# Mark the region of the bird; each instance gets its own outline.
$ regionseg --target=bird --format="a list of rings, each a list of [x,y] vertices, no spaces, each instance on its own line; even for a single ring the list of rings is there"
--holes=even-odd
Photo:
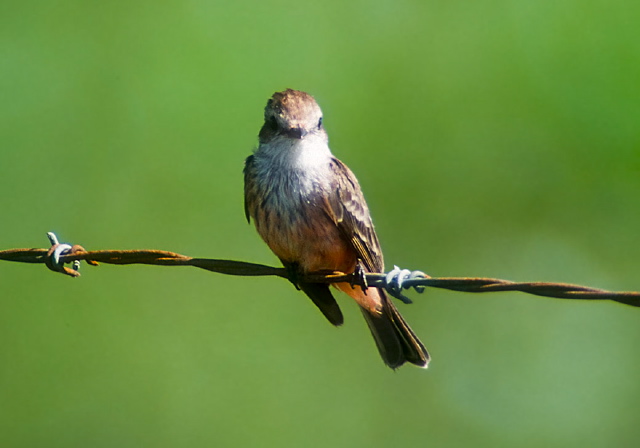
[[[245,161],[244,172],[244,208],[248,222],[253,221],[259,234],[286,269],[292,282],[309,297],[330,323],[336,326],[343,325],[344,318],[328,284],[305,282],[304,276],[311,273],[375,273],[384,272],[383,256],[366,201],[356,176],[346,165],[333,155],[328,145],[328,136],[323,123],[323,114],[314,97],[303,91],[287,89],[273,94],[265,107],[263,124],[258,135],[259,145]],[[332,285],[354,299],[362,312],[384,363],[394,370],[407,363],[426,368],[430,359],[429,352],[401,315],[383,289],[360,286],[347,282]]]

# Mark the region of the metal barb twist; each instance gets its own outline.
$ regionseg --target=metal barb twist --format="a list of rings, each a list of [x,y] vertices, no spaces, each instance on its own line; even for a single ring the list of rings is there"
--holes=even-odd
[[[418,293],[424,293],[425,286],[409,282],[407,280],[412,280],[429,278],[430,277],[421,271],[411,271],[407,269],[402,269],[395,265],[394,264],[394,269],[388,273],[386,275],[384,279],[384,287],[390,295],[400,300],[405,304],[409,304],[413,303],[411,299],[402,294],[402,289],[408,289],[413,287]]]

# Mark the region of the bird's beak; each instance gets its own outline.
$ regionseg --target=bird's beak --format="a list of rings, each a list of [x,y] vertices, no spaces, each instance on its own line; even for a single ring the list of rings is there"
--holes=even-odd
[[[301,127],[292,127],[287,131],[287,135],[292,138],[301,139],[307,134],[307,131]]]

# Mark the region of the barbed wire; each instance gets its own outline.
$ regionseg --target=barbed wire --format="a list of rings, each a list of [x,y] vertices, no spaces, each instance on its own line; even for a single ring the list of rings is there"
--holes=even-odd
[[[316,273],[306,275],[298,279],[306,282],[321,283],[349,282],[353,284],[363,284],[386,289],[390,294],[406,303],[411,303],[411,300],[402,295],[401,290],[412,288],[421,293],[425,287],[441,288],[460,292],[481,293],[486,292],[517,291],[540,296],[561,299],[608,300],[640,308],[640,292],[615,292],[583,286],[563,283],[537,282],[515,282],[492,278],[462,277],[447,277],[433,278],[419,271],[412,272],[395,267],[393,271],[386,273],[349,274],[339,273]],[[28,263],[44,263],[50,270],[74,277],[79,277],[79,262],[83,260],[90,265],[96,266],[100,263],[122,265],[137,264],[171,266],[191,266],[222,274],[240,276],[274,276],[289,279],[287,269],[253,263],[229,260],[198,258],[191,257],[172,252],[159,250],[110,250],[88,251],[79,245],[60,244],[53,233],[48,233],[51,244],[49,249],[32,248],[12,249],[0,251],[0,260]],[[72,269],[63,265],[72,263]]]

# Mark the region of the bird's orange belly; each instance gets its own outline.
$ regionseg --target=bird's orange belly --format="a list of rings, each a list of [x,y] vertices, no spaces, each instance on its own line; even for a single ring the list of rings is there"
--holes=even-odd
[[[336,271],[351,273],[356,267],[356,253],[345,241],[337,226],[322,213],[315,213],[311,212],[301,216],[290,222],[272,222],[265,216],[267,222],[263,222],[259,227],[259,233],[274,253],[284,262],[298,264],[303,272]]]

